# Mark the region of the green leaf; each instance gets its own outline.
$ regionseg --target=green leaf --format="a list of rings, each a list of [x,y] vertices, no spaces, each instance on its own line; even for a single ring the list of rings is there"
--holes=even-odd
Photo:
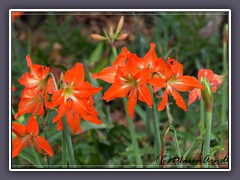
[[[99,43],[98,45],[90,56],[89,59],[89,64],[92,65],[98,61],[99,61],[100,58],[103,50],[103,42]]]

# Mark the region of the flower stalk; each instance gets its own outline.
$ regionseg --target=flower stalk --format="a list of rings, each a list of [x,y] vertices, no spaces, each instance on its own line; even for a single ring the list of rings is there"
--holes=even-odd
[[[136,133],[134,128],[133,121],[130,117],[127,109],[127,98],[125,97],[124,96],[123,101],[125,110],[128,123],[130,134],[133,145],[134,152],[137,165],[138,168],[143,168],[142,160],[141,157],[139,148],[137,140]]]
[[[153,105],[152,109],[154,116],[153,120],[154,124],[155,138],[155,143],[157,155],[159,154],[161,145],[161,139],[159,125],[159,120],[158,113],[155,100],[152,88],[152,86],[149,86],[150,88],[151,93],[153,101]]]
[[[201,81],[203,85],[205,88],[206,89],[202,90],[202,97],[205,104],[206,110],[206,131],[204,143],[203,155],[203,159],[205,159],[205,157],[210,156],[210,141],[211,135],[212,121],[212,117],[213,99],[213,95],[211,87],[208,80],[206,78],[202,78]],[[207,168],[209,167],[208,162],[209,161],[204,161],[203,164],[203,168]]]

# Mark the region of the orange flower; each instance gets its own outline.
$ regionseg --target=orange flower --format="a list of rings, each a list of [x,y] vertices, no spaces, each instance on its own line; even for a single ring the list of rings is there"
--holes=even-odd
[[[110,101],[116,98],[121,98],[127,96],[128,96],[128,111],[131,118],[132,118],[134,110],[134,108],[137,102],[137,99],[143,102],[145,102],[150,108],[152,105],[152,100],[150,92],[148,88],[147,87],[147,83],[150,78],[151,72],[148,68],[142,69],[144,70],[139,70],[138,66],[132,61],[134,60],[130,58],[126,64],[123,68],[118,68],[115,78],[115,80],[111,87],[104,93],[103,99],[107,101]]]
[[[43,96],[39,93],[41,92],[36,93],[31,89],[25,88],[22,93],[20,103],[19,101],[18,107],[18,111],[15,115],[14,118],[16,119],[20,116],[24,114],[31,113],[32,113],[32,117],[33,116],[37,114],[41,116],[45,115],[44,114],[44,105],[42,97]]]
[[[130,52],[129,53],[126,47],[122,48],[122,53],[118,55],[115,61],[114,61],[112,66],[104,68],[101,72],[92,74],[92,77],[96,79],[100,79],[109,83],[113,83],[115,81],[115,77],[117,72],[117,69],[125,66],[126,61],[129,56]]]
[[[61,77],[62,80],[61,89],[55,92],[52,97],[52,102],[48,102],[47,105],[48,108],[53,109],[58,105],[58,113],[56,117],[54,117],[52,122],[58,122],[57,129],[62,131],[63,127],[62,122],[62,118],[66,113],[67,122],[74,135],[75,133],[81,133],[80,123],[80,119],[82,118],[95,124],[99,124],[103,123],[97,117],[98,114],[94,107],[94,102],[92,96],[93,95],[101,90],[103,88],[96,88],[92,87],[90,83],[84,81],[84,69],[81,63],[76,63],[74,67],[66,72],[64,77],[63,73]]]
[[[12,21],[13,23],[16,19],[17,18],[21,16],[24,12],[12,12]]]
[[[30,73],[26,73],[20,78],[19,83],[25,86],[25,89],[23,90],[20,103],[18,105],[18,111],[14,118],[16,119],[20,116],[27,113],[31,113],[32,111],[32,116],[38,114],[41,116],[44,115],[44,107],[43,109],[44,103],[48,102],[48,93],[51,94],[54,92],[54,87],[52,78],[49,77],[50,68],[48,67],[35,64],[33,64],[31,59],[29,55],[27,55],[26,58],[27,64],[30,69]]]
[[[51,94],[54,92],[54,86],[53,81],[51,77],[49,77],[50,69],[49,67],[44,66],[36,64],[33,64],[31,59],[30,55],[27,55],[26,58],[28,68],[29,66],[30,72],[31,73],[26,73],[20,78],[19,83],[26,87],[27,88],[32,88],[35,92],[40,91],[42,91],[44,96],[45,102],[47,98],[47,92]]]
[[[17,123],[12,123],[12,130],[16,135],[17,137],[13,140],[12,145],[13,145],[12,152],[12,158],[15,158],[20,153],[22,149],[28,145],[31,147],[35,146],[35,147],[39,153],[43,153],[42,152],[43,149],[49,156],[53,156],[53,154],[54,154],[52,149],[48,142],[42,137],[38,135],[39,131],[38,123],[37,123],[36,119],[32,116],[31,116],[26,126],[26,128],[24,125]]]
[[[165,88],[165,90],[163,93],[163,98],[158,107],[158,110],[163,110],[166,106],[168,102],[168,94],[172,96],[176,102],[177,106],[186,111],[187,107],[183,99],[179,93],[178,91],[186,92],[194,88],[197,88],[204,89],[204,88],[196,78],[189,76],[183,75],[183,66],[178,61],[169,58],[167,64],[163,65],[166,67],[159,69],[154,76],[149,82],[149,83],[155,87],[160,88]]]
[[[198,73],[198,79],[200,83],[202,77],[207,79],[209,82],[211,86],[212,90],[213,93],[217,91],[217,89],[221,87],[222,84],[224,79],[224,75],[219,75],[215,74],[212,70],[208,69],[200,69]],[[200,101],[202,99],[201,95],[201,91],[202,90],[194,88],[189,94],[189,100],[188,105],[189,105],[196,101],[197,97]]]
[[[162,58],[158,58],[155,51],[155,43],[151,43],[150,45],[150,49],[144,57],[142,58],[139,57],[135,54],[132,55],[132,58],[137,65],[139,69],[149,68],[152,72],[154,72],[160,70],[164,67],[164,62]]]

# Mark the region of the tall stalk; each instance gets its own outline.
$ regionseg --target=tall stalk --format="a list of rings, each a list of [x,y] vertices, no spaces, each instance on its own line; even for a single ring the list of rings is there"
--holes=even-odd
[[[204,144],[203,155],[203,159],[205,158],[205,160],[207,159],[206,157],[209,156],[210,156],[210,139],[211,135],[212,119],[212,109],[211,111],[207,111],[206,126],[206,132]],[[206,161],[203,162],[203,167],[206,168],[208,168],[208,161]]]
[[[222,101],[221,118],[221,125],[224,125],[226,123],[226,119],[227,103],[227,80],[224,80],[222,90],[223,90],[222,97]],[[228,27],[227,23],[224,27],[224,30],[223,35],[224,33],[223,42],[223,73],[226,77],[228,73],[227,64],[227,45],[228,31]],[[223,148],[224,146],[225,132],[223,129],[222,133],[221,144]]]
[[[134,127],[133,122],[129,115],[127,108],[127,99],[125,96],[123,99],[124,107],[127,119],[130,132],[131,139],[133,144],[134,152],[137,165],[137,167],[141,168],[143,167],[142,160],[140,154],[140,152],[137,140],[136,133]]]
[[[157,157],[160,151],[161,143],[160,131],[159,120],[158,113],[155,100],[152,88],[152,86],[149,86],[151,92],[153,103],[153,108],[152,108],[154,116],[153,120],[154,122],[155,139],[155,145],[157,153]]]

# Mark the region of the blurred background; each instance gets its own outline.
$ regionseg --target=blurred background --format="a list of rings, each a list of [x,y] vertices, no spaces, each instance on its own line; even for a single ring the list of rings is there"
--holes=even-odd
[[[89,81],[95,86],[103,86],[103,91],[94,96],[95,105],[103,124],[98,126],[82,121],[82,128],[85,136],[76,135],[72,137],[77,164],[81,167],[133,168],[135,161],[126,119],[121,99],[117,99],[108,103],[101,100],[102,94],[111,86],[103,81],[96,81],[91,78],[91,73],[99,72],[114,61],[111,47],[108,43],[97,41],[91,38],[91,33],[103,34],[103,27],[108,31],[111,26],[116,28],[120,17],[124,15],[124,24],[121,32],[129,35],[126,39],[115,44],[119,53],[122,47],[127,47],[129,51],[143,57],[149,50],[151,41],[155,43],[157,56],[165,60],[170,57],[180,61],[183,65],[185,74],[197,77],[198,70],[202,68],[208,68],[219,74],[223,74],[223,30],[224,24],[228,24],[228,12],[106,12],[53,12],[26,12],[13,21],[11,32],[12,50],[12,84],[17,88],[12,94],[12,109],[16,112],[23,87],[18,82],[20,77],[29,70],[25,59],[26,55],[30,53],[33,63],[49,66],[57,81],[61,72],[73,67],[76,62],[82,62],[85,68],[85,80]],[[170,123],[176,128],[182,155],[186,152],[200,132],[199,126],[200,106],[198,101],[188,107],[188,112],[184,112],[175,105],[174,100],[170,99],[169,112],[165,110],[159,113],[162,137]],[[138,102],[133,120],[137,134],[142,158],[146,168],[155,163],[152,112],[143,103]],[[227,118],[225,124],[220,123],[221,113],[219,109],[222,105],[222,87],[216,93],[214,97],[213,120],[213,126],[211,144],[211,154],[216,158],[224,158],[228,153],[228,109],[225,113]],[[39,155],[31,153],[30,148],[25,148],[17,158],[13,159],[13,165],[24,167],[33,167],[37,164],[45,165],[46,157],[39,162],[33,157]],[[61,151],[61,132],[56,132],[55,124],[50,123],[55,114],[51,112],[47,120],[49,141],[55,152]],[[173,143],[173,139],[170,135],[166,141],[165,151],[173,156],[177,155]],[[53,168],[61,167],[61,153],[57,153],[50,159]],[[198,158],[202,144],[197,142],[190,155]],[[19,118],[23,124],[27,122],[29,116],[25,115]],[[188,101],[188,93],[183,94],[186,104]],[[198,167],[193,164],[189,164],[189,167]],[[226,133],[223,137],[221,132]],[[226,103],[228,108],[228,100]]]

